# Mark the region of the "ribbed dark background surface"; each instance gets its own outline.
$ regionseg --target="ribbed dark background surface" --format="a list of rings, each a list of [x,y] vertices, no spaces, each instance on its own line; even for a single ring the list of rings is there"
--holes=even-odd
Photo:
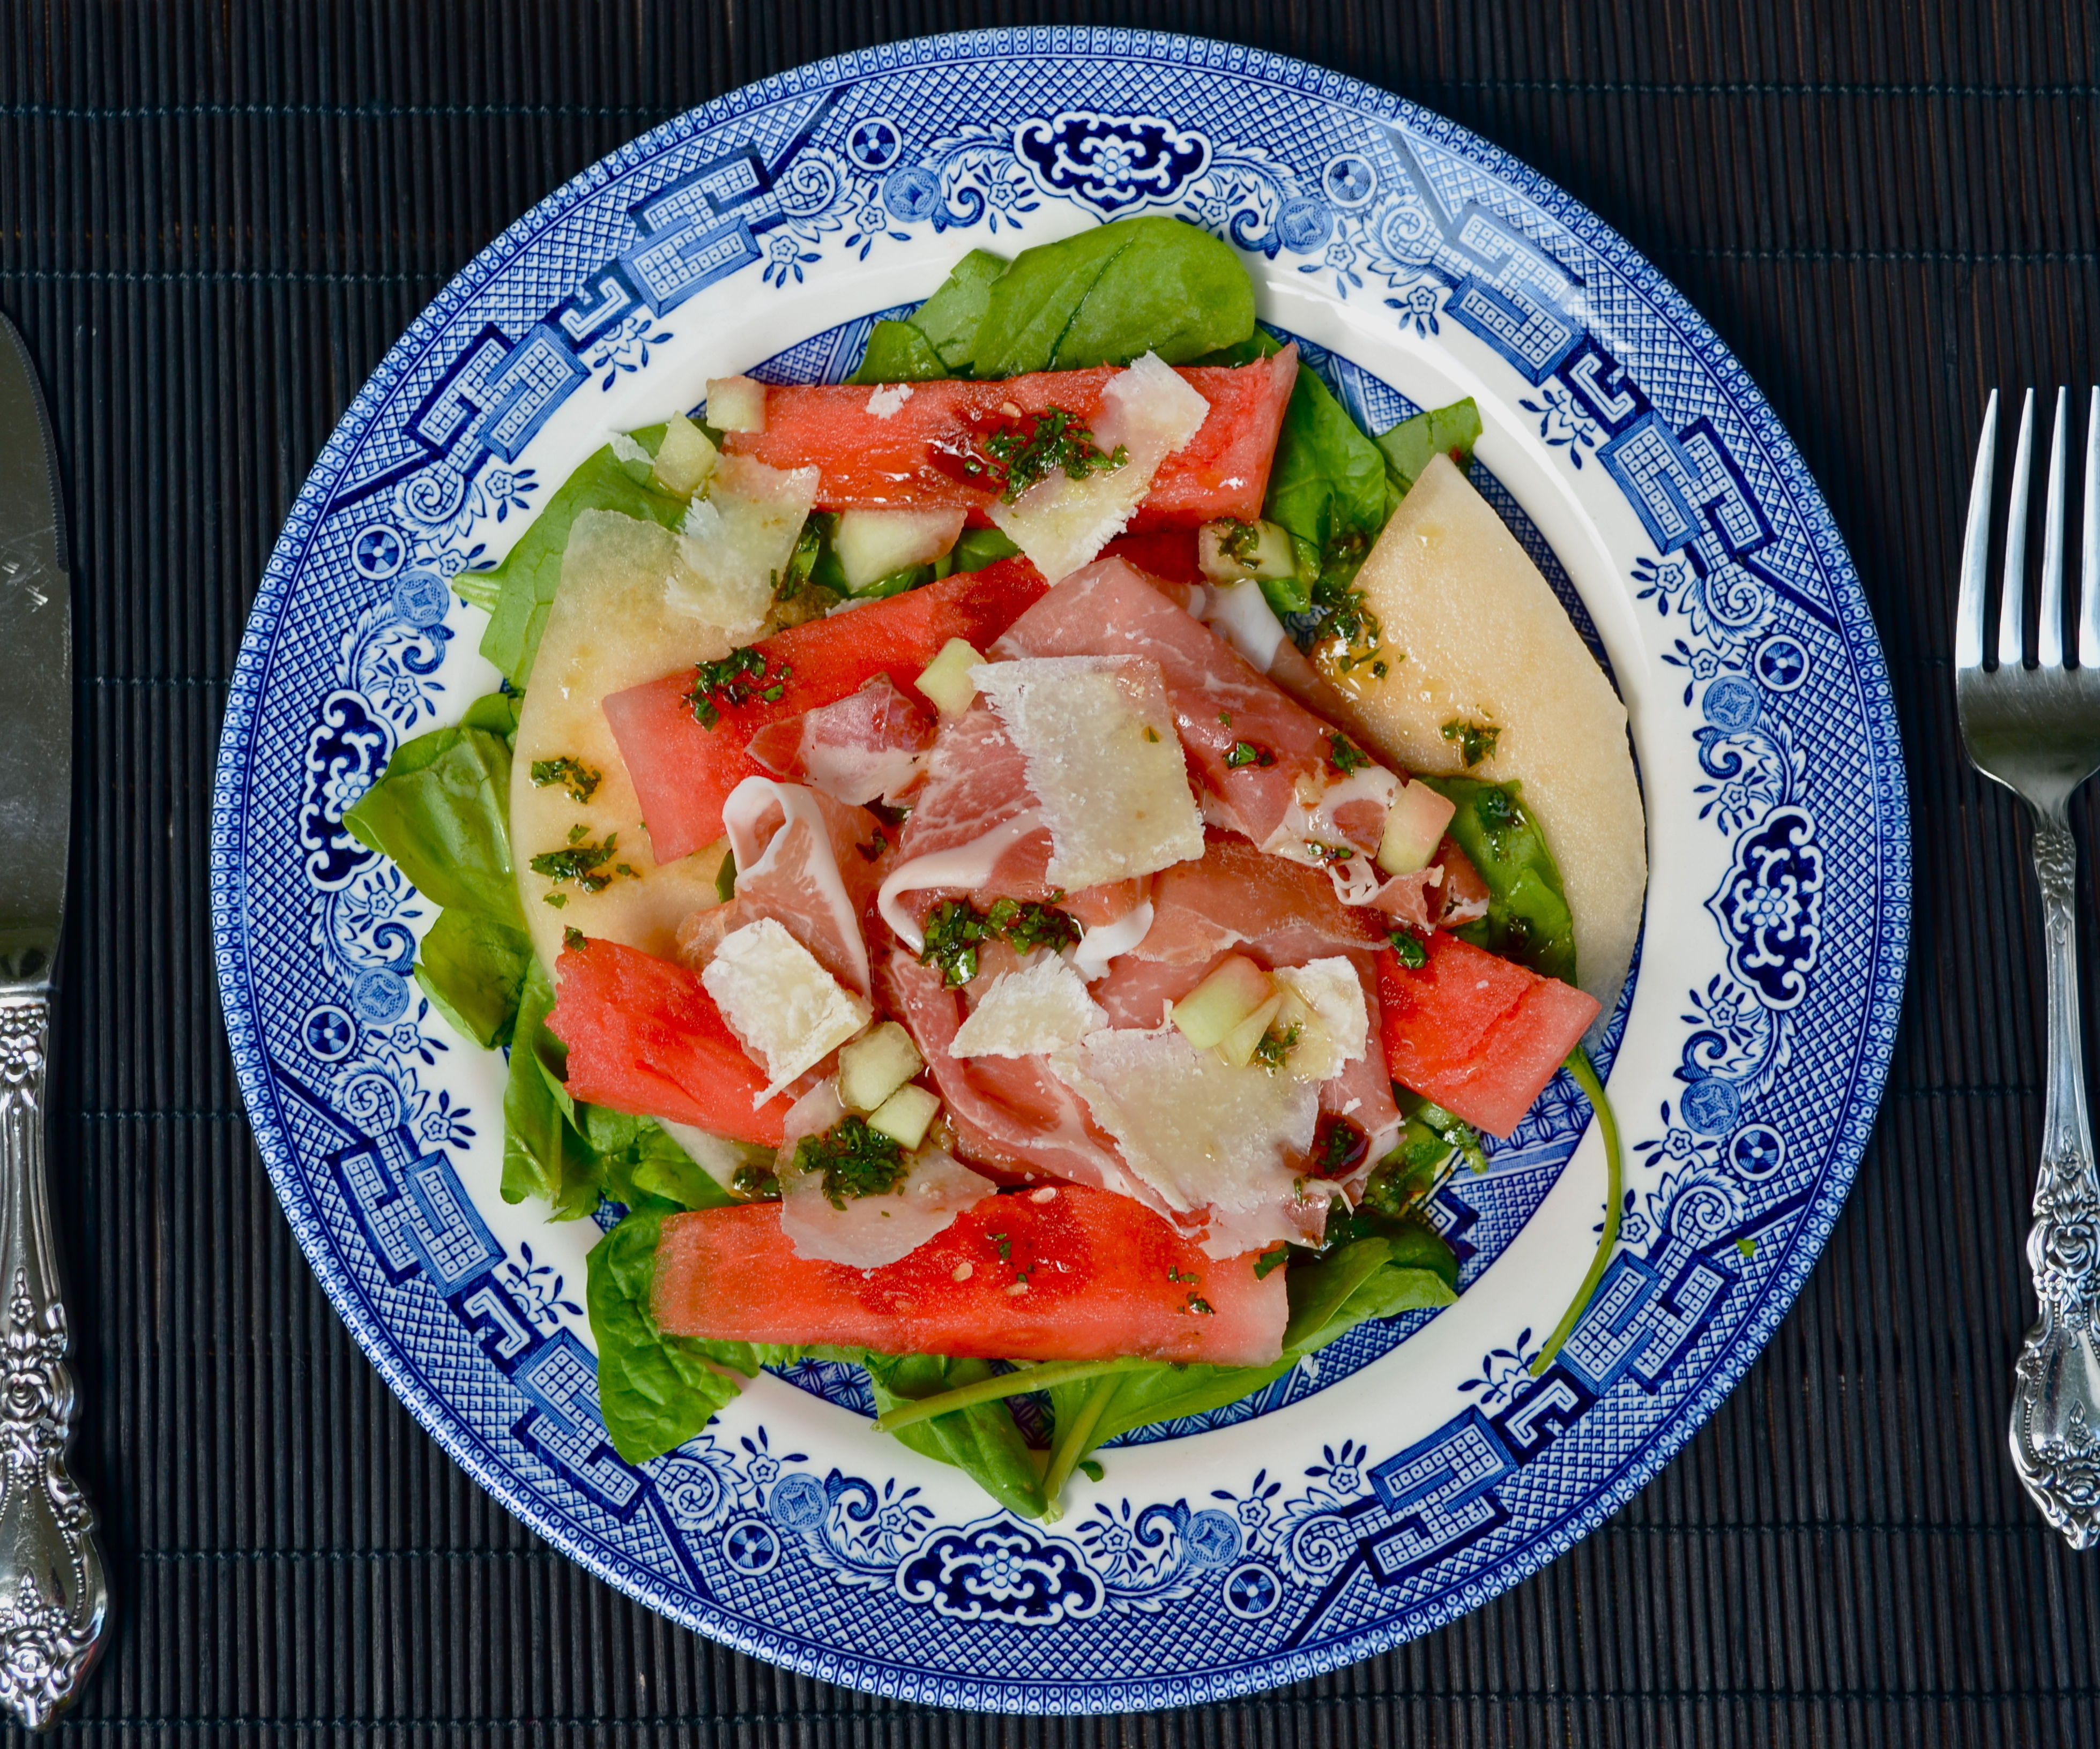
[[[62,1217],[82,1329],[82,1460],[104,1513],[117,1609],[108,1658],[65,1734],[93,1742],[867,1745],[948,1743],[2027,1745],[2100,1738],[2100,1555],[2076,1557],[2042,1529],[2013,1481],[2001,1436],[2011,1357],[2028,1311],[2018,1254],[2039,1121],[2040,953],[2014,811],[1965,769],[1951,711],[1947,621],[1969,448],[1987,385],[2089,382],[2100,370],[2100,20],[2089,0],[1940,7],[1912,0],[1145,4],[555,3],[97,6],[10,0],[0,11],[0,297],[42,364],[65,460],[76,545],[80,738],[75,902],[63,1030]],[[733,1656],[633,1606],[540,1544],[454,1469],[395,1402],[333,1316],[280,1218],[238,1105],[209,973],[205,840],[217,723],[246,606],[287,504],[338,414],[399,329],[475,250],[556,184],[649,124],[739,84],[838,50],[950,28],[1049,20],[1145,24],[1250,41],[1335,67],[1443,110],[1551,174],[1648,252],[1714,323],[1771,398],[1824,486],[1867,583],[1894,669],[1913,785],[1919,910],[1908,1012],[1878,1134],[1826,1257],[1762,1362],[1670,1469],[1607,1527],[1548,1571],[1444,1632],[1319,1682],[1203,1712],[1061,1724],[946,1716],[879,1703]]]

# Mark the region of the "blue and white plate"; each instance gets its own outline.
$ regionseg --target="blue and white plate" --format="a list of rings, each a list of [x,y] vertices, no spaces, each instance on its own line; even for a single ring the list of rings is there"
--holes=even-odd
[[[1769,408],[1713,333],[1625,242],[1541,177],[1446,121],[1330,72],[1221,43],[1132,32],[1039,29],[932,38],[840,58],[736,92],[632,143],[552,196],[475,259],[412,327],[355,399],[295,503],[249,623],[227,715],[212,826],[215,951],[240,1081],[285,1214],[344,1319],[404,1400],[458,1461],[538,1532],[624,1592],[721,1641],[807,1673],[915,1700],[1018,1712],[1117,1712],[1227,1697],[1340,1666],[1452,1620],[1562,1553],[1650,1478],[1739,1378],[1787,1308],[1829,1231],[1866,1140],[1891,1046],[1910,917],[1905,786],[1884,663],[1854,571],[1816,489]],[[1541,1378],[1528,1368],[1586,1269],[1604,1207],[1604,1161],[1564,1080],[1480,1178],[1462,1177],[1435,1209],[1465,1268],[1457,1305],[1361,1333],[1247,1404],[1114,1447],[1048,1527],[1013,1520],[960,1477],[871,1430],[854,1375],[818,1365],[761,1380],[699,1439],[639,1469],[616,1459],[601,1427],[581,1285],[593,1223],[552,1223],[499,1199],[501,1061],[448,1031],[407,974],[433,909],[338,825],[402,739],[448,721],[496,681],[450,578],[501,553],[573,466],[607,438],[697,402],[709,375],[817,380],[849,368],[874,315],[925,297],[968,249],[1013,249],[1136,212],[1178,214],[1242,250],[1263,306],[1372,426],[1470,393],[1486,422],[1476,477],[1543,565],[1608,662],[1630,707],[1652,831],[1643,968],[1617,1016],[1612,1094],[1630,1134],[1623,1244],[1577,1333]]]

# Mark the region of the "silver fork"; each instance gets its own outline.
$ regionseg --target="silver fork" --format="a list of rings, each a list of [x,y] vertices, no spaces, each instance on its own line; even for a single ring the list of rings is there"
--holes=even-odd
[[[2074,892],[2077,852],[2067,814],[2071,795],[2100,768],[2100,389],[2094,390],[2089,416],[2076,667],[2067,667],[2062,635],[2067,391],[2058,389],[2049,468],[2036,667],[2025,666],[2026,538],[2034,394],[2026,394],[2014,464],[1994,668],[1987,668],[1986,588],[1998,400],[1994,390],[1987,407],[1967,518],[1956,630],[1956,681],[1961,726],[1972,764],[2026,801],[2034,818],[2033,856],[2044,905],[2047,977],[2047,1060],[2043,1141],[2027,1251],[2039,1313],[2017,1362],[2010,1443],[2020,1479],[2045,1518],[2078,1549],[2100,1543],[2100,1205],[2081,1055]]]

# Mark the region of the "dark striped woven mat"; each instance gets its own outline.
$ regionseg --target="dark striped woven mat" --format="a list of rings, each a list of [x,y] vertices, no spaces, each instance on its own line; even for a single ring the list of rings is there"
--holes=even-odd
[[[42,364],[66,460],[77,553],[80,829],[63,1041],[63,1224],[82,1329],[83,1461],[106,1516],[118,1609],[108,1657],[66,1734],[109,1743],[941,1743],[2032,1745],[2095,1738],[2100,1558],[2071,1556],[2025,1506],[2003,1448],[2010,1364],[2027,1311],[2019,1250],[2039,1123],[2039,948],[2020,825],[1962,761],[1951,707],[1948,619],[1969,449],[1986,386],[2090,381],[2100,368],[2100,20],[2091,4],[1655,0],[1548,7],[1523,0],[1035,5],[921,0],[333,4],[306,8],[11,0],[0,10],[0,297]],[[1760,1364],[1681,1458],[1608,1527],[1532,1581],[1441,1633],[1317,1683],[1196,1714],[1042,1724],[915,1712],[779,1673],[673,1628],[545,1549],[452,1466],[399,1407],[335,1320],[277,1214],[236,1096],[210,982],[205,871],[208,784],[223,693],[248,601],[286,507],[335,418],[396,333],[474,250],[560,181],[652,122],[752,78],[884,37],[1026,19],[1142,24],[1247,40],[1333,66],[1440,108],[1551,174],[1648,252],[1714,324],[1775,403],[1829,496],[1881,619],[1912,764],[1919,913],[1908,1011],[1878,1134],[1826,1258]]]

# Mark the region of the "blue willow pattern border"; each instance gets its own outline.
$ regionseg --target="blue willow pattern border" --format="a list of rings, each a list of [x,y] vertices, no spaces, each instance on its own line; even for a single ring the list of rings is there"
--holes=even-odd
[[[735,1645],[813,1673],[918,1699],[1018,1710],[1107,1710],[1197,1700],[1299,1678],[1421,1632],[1481,1602],[1583,1535],[1652,1474],[1732,1386],[1800,1286],[1855,1170],[1890,1047],[1908,919],[1906,804],[1879,650],[1842,546],[1784,433],[1718,341],[1626,246],[1554,188],[1449,123],[1326,72],[1221,44],[1119,31],[1035,30],[933,39],[823,63],[735,94],[624,148],[522,219],[444,291],[358,396],[295,504],[255,608],[232,694],[213,819],[215,942],[236,1064],[280,1198],[333,1298],[390,1381],[462,1464],[536,1527],[633,1595]],[[453,577],[481,561],[472,529],[530,509],[545,484],[518,458],[563,403],[646,368],[693,294],[739,273],[774,289],[933,233],[1001,227],[1060,200],[1100,215],[1171,210],[1425,338],[1454,324],[1495,350],[1531,389],[1518,402],[1570,470],[1601,469],[1626,497],[1652,544],[1629,580],[1670,628],[1701,775],[1701,816],[1731,848],[1729,872],[1707,901],[1728,968],[1688,994],[1679,1094],[1639,1142],[1621,1249],[1573,1338],[1538,1380],[1529,1329],[1485,1355],[1466,1409],[1426,1439],[1384,1456],[1346,1436],[1304,1469],[1188,1500],[1103,1503],[1055,1534],[997,1513],[947,1525],[915,1489],[818,1469],[755,1434],[702,1438],[638,1471],[612,1456],[597,1417],[594,1364],[569,1326],[579,1286],[489,1232],[448,1159],[480,1121],[443,1090],[408,978],[416,895],[342,832],[339,819],[399,741],[436,716]],[[1836,1142],[1820,1163],[1789,1159],[1802,1130],[1802,1020],[1845,958],[1868,962],[1837,998],[1855,1041],[1819,1090]],[[952,77],[990,62],[1052,61],[1089,106],[956,124]],[[267,760],[297,769],[298,893],[267,893],[280,844],[253,839]],[[1282,102],[1316,116],[1317,162],[1195,118]],[[331,676],[296,745],[265,707],[277,665]],[[1635,371],[1587,316],[1612,293],[1662,321]],[[319,577],[362,607],[294,648],[294,586]],[[1751,438],[1731,444],[1709,412],[1674,424],[1661,410],[1703,379]],[[289,926],[311,962],[265,999],[260,958]],[[1867,913],[1839,918],[1838,862],[1875,869]],[[468,304],[514,311],[435,348]],[[649,186],[609,222],[602,192],[627,181]],[[1383,386],[1341,371],[1360,400]]]

